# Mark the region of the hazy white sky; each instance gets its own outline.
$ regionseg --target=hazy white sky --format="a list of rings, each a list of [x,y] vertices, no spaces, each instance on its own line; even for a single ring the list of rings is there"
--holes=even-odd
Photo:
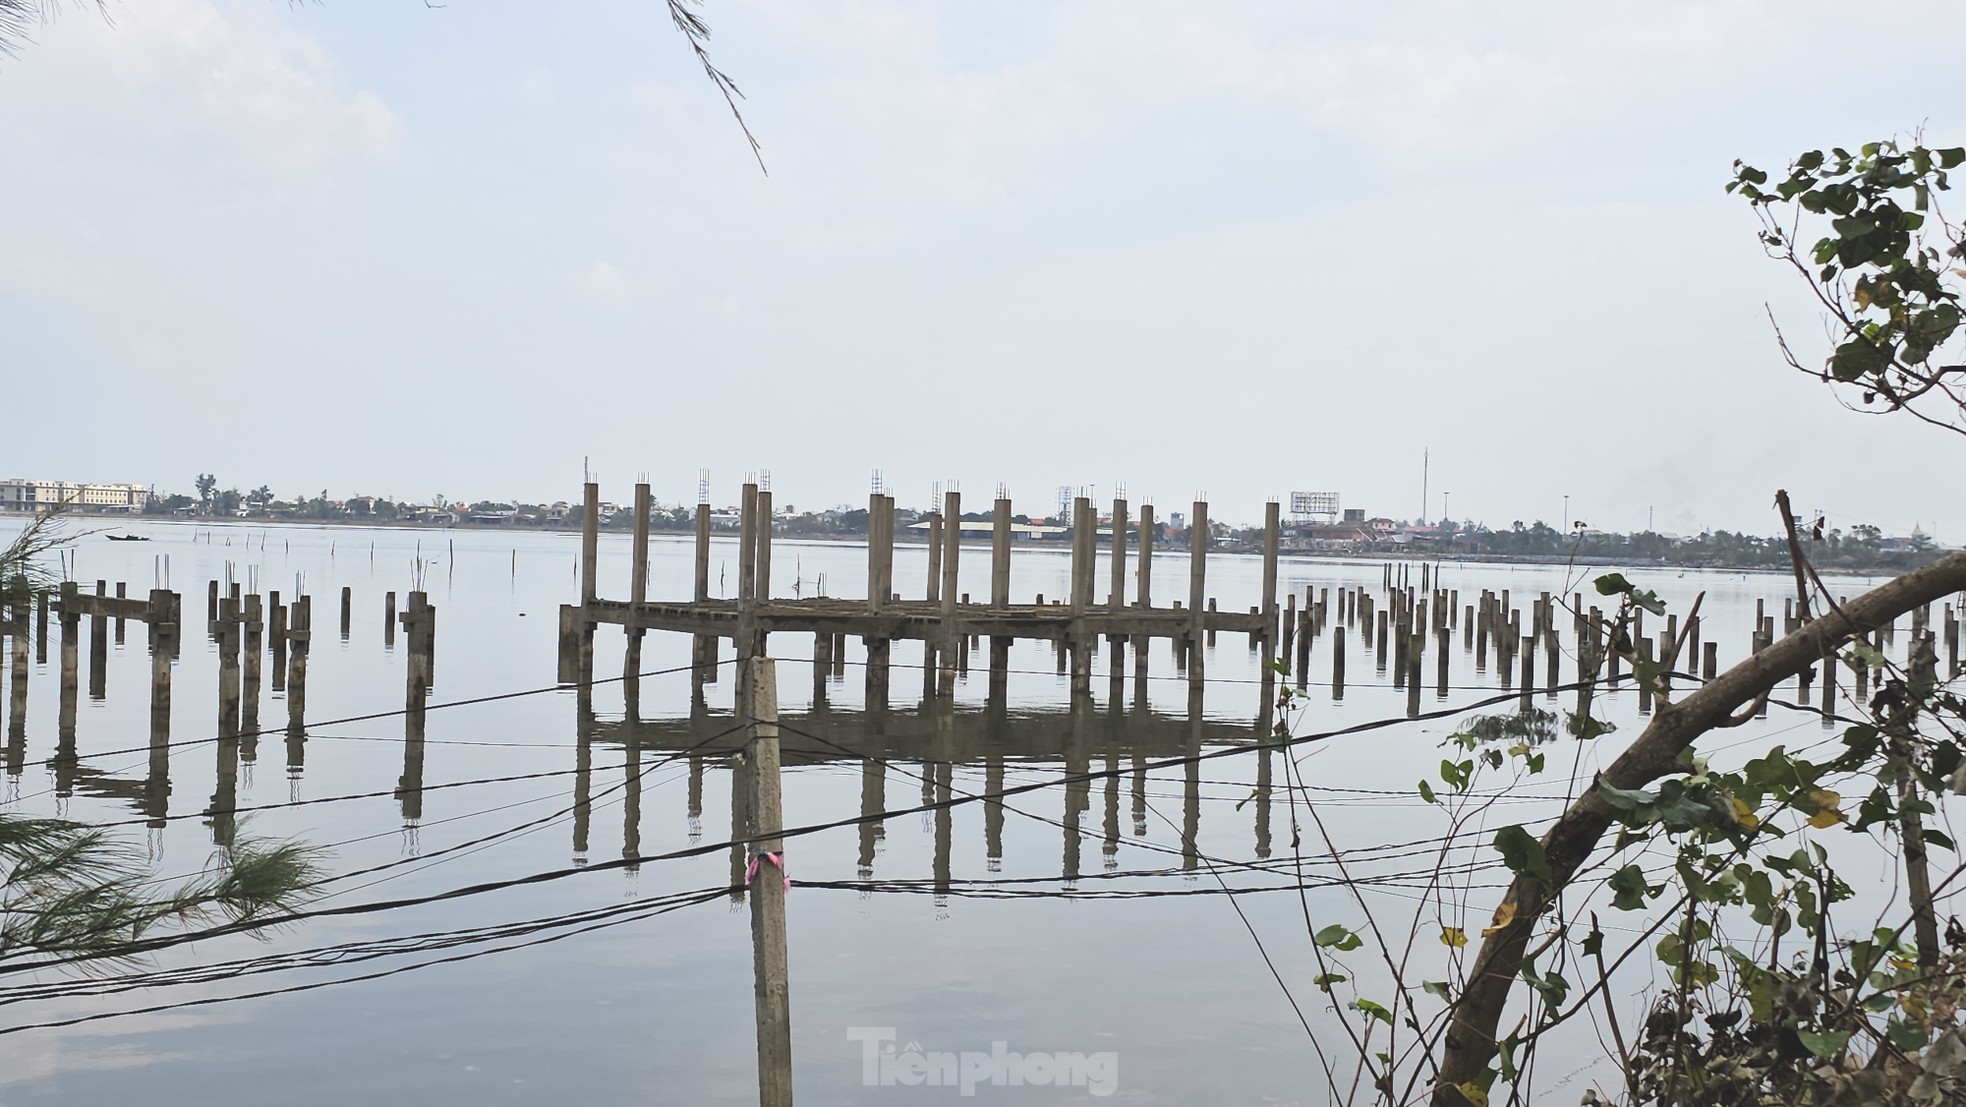
[[[1931,476],[1960,471],[1966,440],[1905,422],[1856,416],[1779,362],[1762,305],[1771,304],[1806,359],[1826,346],[1793,278],[1758,252],[1751,213],[1720,190],[1735,156],[1778,168],[1792,153],[1925,127],[1936,145],[1963,141],[1956,45],[1966,37],[1966,7],[1953,0],[1872,5],[1863,20],[1896,26],[1889,54],[1852,71],[1848,5],[1792,0],[1629,3],[708,3],[715,59],[739,81],[772,175],[762,177],[726,110],[653,0],[579,4],[123,0],[111,25],[71,8],[0,75],[0,475],[139,481],[186,492],[205,469],[242,488],[408,497],[574,499],[585,454],[615,500],[645,471],[662,501],[690,500],[702,466],[724,503],[748,469],[770,468],[781,504],[862,502],[874,467],[906,504],[948,478],[980,500],[1004,480],[1024,510],[1042,513],[1061,484],[1115,485],[1174,511],[1206,489],[1219,519],[1257,519],[1264,496],[1328,489],[1374,514],[1419,514],[1422,449],[1432,450],[1430,514],[1507,523],[1572,515],[1604,528],[1773,530],[1775,487],[1837,522],[1966,539],[1966,501]]]

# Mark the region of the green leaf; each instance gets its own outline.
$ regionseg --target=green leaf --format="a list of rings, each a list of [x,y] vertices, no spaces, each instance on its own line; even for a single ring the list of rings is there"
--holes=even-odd
[[[1894,1046],[1908,1052],[1916,1052],[1925,1048],[1930,1042],[1929,1031],[1922,1025],[1893,1019],[1887,1030],[1887,1037]]]
[[[1630,593],[1634,588],[1621,573],[1609,573],[1596,578],[1594,584],[1597,591],[1600,595],[1609,596]]]
[[[1349,1006],[1383,1022],[1390,1026],[1394,1023],[1391,1012],[1383,1006],[1371,1000],[1363,997],[1352,1000]]]
[[[1437,996],[1445,1001],[1452,1002],[1453,997],[1448,983],[1437,981],[1423,981],[1423,991]]]
[[[1829,371],[1836,380],[1847,383],[1880,371],[1886,364],[1886,354],[1866,338],[1853,338],[1838,346],[1830,360]]]
[[[1496,835],[1493,846],[1500,852],[1507,867],[1514,873],[1533,877],[1541,882],[1545,888],[1551,887],[1555,882],[1544,848],[1525,828],[1519,825],[1511,825],[1501,828]]]
[[[1608,883],[1613,892],[1613,905],[1620,910],[1629,911],[1643,909],[1647,896],[1653,893],[1653,888],[1646,880],[1642,869],[1635,863],[1626,865],[1611,876]]]
[[[1945,169],[1956,168],[1966,161],[1966,147],[1952,147],[1932,151],[1940,166]]]
[[[1341,952],[1347,952],[1359,948],[1362,944],[1362,938],[1342,925],[1334,924],[1319,930],[1314,937],[1314,942],[1318,947],[1333,948]]]
[[[1434,804],[1438,802],[1437,798],[1431,786],[1426,780],[1422,779],[1418,786],[1421,797],[1429,804]]]
[[[1334,985],[1350,979],[1344,974],[1330,972],[1321,974],[1314,979],[1314,984],[1322,991],[1329,993]]]
[[[1851,1037],[1851,1031],[1797,1031],[1797,1037],[1807,1049],[1820,1058],[1831,1059],[1838,1057],[1843,1053]]]

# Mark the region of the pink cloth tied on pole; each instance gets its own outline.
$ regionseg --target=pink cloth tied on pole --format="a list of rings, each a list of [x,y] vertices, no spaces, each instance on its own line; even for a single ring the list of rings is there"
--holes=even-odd
[[[785,890],[789,891],[793,885],[791,879],[786,871],[782,852],[761,851],[752,857],[746,869],[744,884],[748,887],[758,874],[761,861],[767,861],[779,868],[783,877]]]

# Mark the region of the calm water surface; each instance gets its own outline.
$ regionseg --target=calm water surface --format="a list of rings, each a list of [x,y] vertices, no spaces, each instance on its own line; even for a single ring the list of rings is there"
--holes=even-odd
[[[557,605],[577,598],[577,537],[534,533],[220,527],[135,522],[150,543],[75,542],[74,578],[149,589],[166,559],[190,623],[176,668],[167,819],[145,817],[149,662],[140,625],[109,653],[104,699],[81,702],[74,774],[55,769],[58,699],[54,664],[33,666],[25,741],[5,782],[5,810],[106,823],[171,875],[198,871],[214,851],[213,807],[238,806],[247,834],[298,839],[330,850],[325,906],[397,900],[582,866],[570,876],[417,906],[317,919],[258,940],[234,936],[164,953],[153,967],[172,968],[617,908],[731,885],[730,851],[654,859],[731,838],[730,671],[693,703],[686,637],[650,634],[640,683],[635,705],[618,680],[597,685],[590,702],[553,684]],[[896,645],[890,713],[868,718],[857,641],[841,678],[814,680],[809,637],[774,637],[786,730],[785,825],[823,824],[1096,768],[1115,777],[823,831],[791,840],[790,957],[797,1100],[810,1105],[958,1099],[956,1088],[863,1088],[857,1027],[885,1027],[928,1050],[1115,1052],[1118,1102],[1327,1103],[1315,1052],[1234,907],[1239,904],[1322,1041],[1339,1042],[1338,1012],[1317,991],[1304,921],[1358,923],[1350,893],[1327,886],[1296,893],[1283,755],[1247,753],[1136,773],[1136,762],[1255,740],[1260,667],[1240,636],[1223,634],[1208,661],[1209,685],[1197,716],[1163,640],[1144,686],[1128,676],[1116,703],[1096,660],[1093,701],[1074,712],[1049,644],[1018,643],[1001,701],[989,698],[984,645],[949,711],[922,705],[919,647]],[[511,934],[471,945],[108,995],[0,1001],[0,1103],[417,1104],[756,1102],[748,911],[728,893],[662,913],[635,913],[584,933]],[[1355,876],[1385,881],[1362,892],[1377,910],[1411,912],[1442,820],[1412,794],[1453,720],[1409,722],[1300,749],[1304,791]],[[262,691],[263,738],[244,740],[231,803],[216,726],[217,648],[201,633],[205,583],[229,569],[244,584],[315,597],[305,742],[287,741],[283,694]],[[421,577],[439,611],[434,686],[419,765],[400,716],[336,723],[402,706],[405,654],[383,645],[383,592],[407,593]],[[1783,577],[1657,570],[1630,574],[1684,612],[1697,590],[1723,665],[1743,655],[1757,598],[1779,615]],[[1330,640],[1317,642],[1299,734],[1404,714],[1405,700],[1352,634],[1344,699],[1330,697]],[[860,547],[779,542],[774,593],[857,595],[866,574]],[[1441,583],[1471,603],[1483,588],[1511,588],[1521,609],[1539,592],[1580,586],[1562,567],[1445,566]],[[1833,738],[1817,719],[1778,708],[1715,748],[1781,739],[1795,749]],[[1285,561],[1284,591],[1380,583],[1377,563]],[[1069,591],[1065,553],[1017,550],[1012,595]],[[1503,797],[1489,819],[1533,820],[1557,809],[1569,766]],[[1258,602],[1259,561],[1211,558],[1210,591],[1228,611]],[[1426,711],[1495,695],[1497,673],[1479,673],[1456,636],[1450,696],[1437,702],[1426,661]],[[649,594],[684,598],[692,585],[689,542],[655,539]],[[977,1098],[1020,1103],[1080,1102],[1087,1088],[981,1087]],[[627,539],[603,540],[602,594],[627,594]],[[1461,877],[1476,927],[1495,901],[1492,870]],[[919,596],[926,553],[902,547],[896,588]],[[1154,559],[1161,593],[1186,582],[1186,562],[1163,548]],[[621,634],[600,629],[596,674],[621,672]],[[988,593],[987,552],[965,552],[962,588]],[[1612,693],[1606,710],[1635,734],[1636,693]],[[1583,775],[1623,742],[1616,737],[1571,753]],[[712,582],[735,579],[736,543],[718,540]],[[351,635],[337,634],[341,587],[354,589]],[[1307,883],[1337,878],[1329,859],[1310,858]],[[1579,1071],[1550,1100],[1573,1102],[1590,1073]],[[27,1028],[106,1012],[130,1013],[65,1027]],[[533,688],[540,693],[458,706],[441,705]],[[1487,863],[1485,846],[1454,856]],[[1306,855],[1327,850],[1307,829]]]

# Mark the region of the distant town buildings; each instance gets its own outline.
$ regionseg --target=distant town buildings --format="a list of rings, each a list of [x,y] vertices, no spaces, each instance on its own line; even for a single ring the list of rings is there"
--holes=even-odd
[[[138,513],[144,509],[150,494],[147,486],[135,484],[101,484],[21,479],[0,479],[0,510],[29,512],[46,511],[59,507],[107,512]]]

